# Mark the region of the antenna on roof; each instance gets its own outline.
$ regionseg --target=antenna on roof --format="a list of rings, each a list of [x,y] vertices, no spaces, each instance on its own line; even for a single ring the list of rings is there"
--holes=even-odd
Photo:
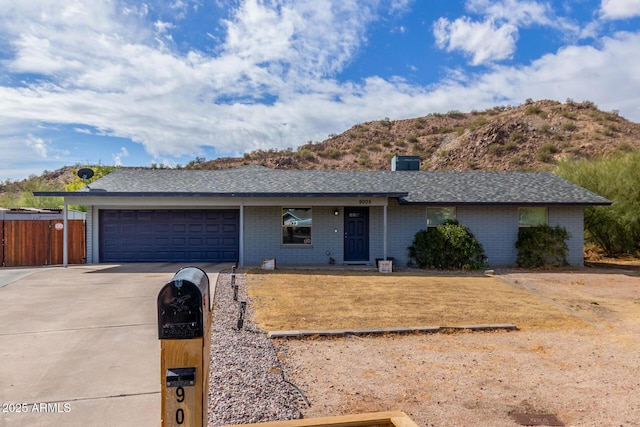
[[[88,168],[82,168],[77,171],[77,175],[82,179],[86,187],[89,188],[88,182],[86,181],[94,176],[94,172],[92,169]]]

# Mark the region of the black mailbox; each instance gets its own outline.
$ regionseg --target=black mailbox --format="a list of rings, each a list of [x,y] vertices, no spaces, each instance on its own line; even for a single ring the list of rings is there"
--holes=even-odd
[[[169,283],[163,286],[158,295],[157,303],[158,311],[158,333],[159,339],[188,339],[202,337],[205,330],[204,322],[207,321],[210,308],[209,287],[209,279],[204,271],[196,267],[186,267],[178,271]]]

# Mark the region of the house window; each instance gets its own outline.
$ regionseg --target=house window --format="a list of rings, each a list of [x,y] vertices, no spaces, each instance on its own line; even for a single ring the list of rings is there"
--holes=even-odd
[[[456,207],[435,207],[433,208],[427,208],[427,228],[436,227],[441,224],[448,220],[456,220]]]
[[[518,223],[519,227],[530,227],[534,226],[547,224],[547,207],[526,207],[524,208],[519,208],[518,215]]]
[[[291,245],[311,245],[312,213],[312,208],[282,208],[282,244]]]

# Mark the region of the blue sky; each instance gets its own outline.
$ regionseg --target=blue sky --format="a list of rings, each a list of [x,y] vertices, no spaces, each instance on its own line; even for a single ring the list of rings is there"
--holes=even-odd
[[[605,111],[616,110],[629,120],[640,122],[640,0],[421,0],[176,0],[172,1],[86,0],[0,0],[0,180],[14,180],[77,163],[132,166],[183,165],[197,156],[209,159],[238,155],[258,149],[293,149],[307,142],[323,140],[358,123],[389,118],[393,120],[422,116],[436,112],[480,110],[498,105],[519,105],[527,99],[589,100]]]

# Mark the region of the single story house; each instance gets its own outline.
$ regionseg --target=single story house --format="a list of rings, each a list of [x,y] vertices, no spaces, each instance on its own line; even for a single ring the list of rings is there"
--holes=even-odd
[[[265,259],[276,259],[279,264],[359,264],[374,265],[377,259],[393,258],[395,265],[406,266],[409,261],[407,250],[419,230],[436,226],[449,218],[455,218],[470,229],[483,246],[490,266],[515,265],[517,254],[515,246],[519,228],[541,223],[564,226],[570,233],[568,261],[573,265],[583,265],[583,210],[585,206],[608,205],[610,201],[551,173],[529,172],[437,172],[413,170],[364,171],[326,170],[274,170],[259,165],[223,170],[120,169],[75,192],[39,192],[36,196],[63,196],[65,209],[68,204],[87,206],[87,263],[164,262],[237,262],[240,266],[259,265]]]

